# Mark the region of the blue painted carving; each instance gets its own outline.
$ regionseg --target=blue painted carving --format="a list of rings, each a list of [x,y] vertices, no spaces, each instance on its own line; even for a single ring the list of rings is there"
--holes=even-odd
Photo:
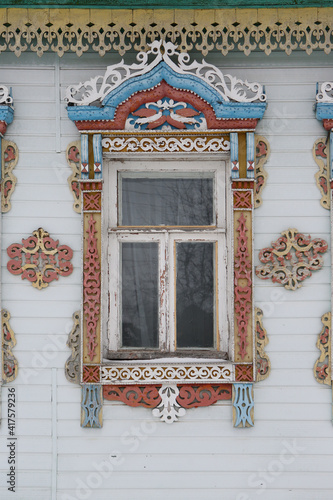
[[[248,132],[246,135],[246,140],[247,162],[247,178],[249,178],[253,179],[254,177],[255,151],[254,132]]]
[[[140,76],[136,76],[125,81],[118,87],[108,94],[102,103],[102,107],[92,106],[68,106],[67,109],[69,118],[74,121],[107,120],[113,120],[117,107],[135,93],[151,89],[157,85],[163,80],[171,86],[181,90],[187,90],[193,92],[210,104],[213,108],[217,118],[226,119],[261,119],[266,109],[266,102],[227,102],[223,101],[221,94],[207,83],[194,75],[186,74],[179,74],[173,70],[163,61],[162,61],[148,73]]]
[[[14,115],[14,110],[12,106],[8,105],[4,104],[6,105],[0,105],[0,121],[3,121],[7,123],[8,124],[12,123]]]
[[[89,152],[88,139],[88,135],[86,134],[81,134],[81,178],[84,179],[88,179],[89,177]]]
[[[82,409],[82,427],[95,428],[101,428],[102,395],[102,387],[99,385],[82,385],[82,401],[81,405]]]
[[[234,395],[233,396],[233,406],[235,409],[236,414],[236,418],[234,423],[234,427],[243,427],[254,426],[254,422],[252,420],[251,411],[254,406],[253,396],[252,395],[252,383],[235,383],[233,386]]]
[[[94,178],[97,179],[102,178],[102,135],[100,134],[94,134],[93,137],[93,143],[94,165]]]
[[[232,132],[230,134],[230,144],[231,166],[231,176],[234,180],[239,178],[239,169],[238,148],[238,133]]]

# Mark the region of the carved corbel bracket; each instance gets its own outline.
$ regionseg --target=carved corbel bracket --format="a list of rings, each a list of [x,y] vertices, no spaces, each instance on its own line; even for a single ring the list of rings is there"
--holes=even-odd
[[[269,343],[267,332],[263,325],[262,319],[263,317],[263,312],[260,308],[256,307],[255,310],[255,327],[256,349],[256,367],[257,371],[256,376],[256,381],[260,381],[265,379],[270,375],[271,365],[269,357],[265,351],[265,346]]]
[[[328,156],[327,152],[328,148],[328,142],[327,137],[323,137],[316,140],[314,144],[312,149],[313,157],[319,168],[319,171],[315,175],[316,183],[319,190],[321,194],[321,198],[320,203],[322,207],[329,210],[330,208],[330,174],[328,166]]]
[[[17,180],[13,173],[13,170],[17,164],[19,157],[18,147],[14,142],[5,140],[4,139],[1,141],[2,145],[2,182],[1,189],[2,193],[1,202],[2,213],[8,212],[11,208],[11,204],[10,200],[15,188]]]
[[[72,351],[71,355],[67,360],[65,364],[65,375],[68,381],[76,384],[80,383],[80,341],[81,330],[80,319],[80,311],[76,311],[73,315],[73,326],[68,336],[67,345]]]
[[[254,193],[254,208],[258,208],[262,204],[262,200],[261,195],[264,188],[266,184],[268,175],[264,167],[264,166],[267,161],[270,154],[270,146],[268,141],[264,136],[255,135],[255,177],[256,183]]]

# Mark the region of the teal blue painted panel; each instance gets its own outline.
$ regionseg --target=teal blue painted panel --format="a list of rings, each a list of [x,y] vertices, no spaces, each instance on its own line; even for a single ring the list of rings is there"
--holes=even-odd
[[[255,1],[247,0],[211,0],[208,4],[206,0],[151,0],[147,1],[139,0],[45,0],[0,0],[0,7],[59,8],[63,7],[70,8],[98,8],[121,9],[142,9],[146,8],[155,9],[211,9],[234,8],[266,8],[321,7],[332,7],[332,0],[287,0],[283,1],[271,0],[259,0]]]

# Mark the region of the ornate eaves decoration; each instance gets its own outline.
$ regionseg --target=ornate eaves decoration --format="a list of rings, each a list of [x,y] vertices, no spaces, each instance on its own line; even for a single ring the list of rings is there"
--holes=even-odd
[[[21,275],[22,279],[26,279],[32,283],[33,287],[40,289],[46,288],[52,280],[58,280],[58,276],[69,276],[73,270],[73,266],[71,262],[73,255],[72,249],[66,245],[59,245],[59,240],[54,241],[44,229],[40,228],[32,233],[27,239],[22,239],[22,243],[14,243],[8,247],[7,254],[11,259],[7,264],[7,268],[9,272],[15,275]]]
[[[254,208],[258,208],[262,203],[261,193],[264,188],[266,184],[268,175],[264,167],[264,166],[267,161],[270,154],[270,146],[268,141],[264,136],[255,135],[255,176],[256,184],[254,194]]]
[[[72,174],[68,177],[68,181],[69,187],[74,199],[73,208],[76,213],[81,213],[81,193],[79,179],[80,181],[80,173],[81,161],[80,148],[81,144],[79,140],[69,143],[66,149],[66,159],[68,164],[72,170]]]
[[[255,323],[256,345],[256,367],[257,371],[256,376],[256,380],[260,381],[265,379],[270,375],[271,365],[269,357],[265,351],[265,348],[269,341],[268,339],[267,332],[263,325],[262,319],[263,315],[263,311],[259,308],[255,307]]]
[[[59,57],[68,52],[72,52],[79,56],[91,49],[101,56],[110,51],[117,51],[121,55],[130,51],[141,51],[150,43],[156,39],[175,42],[180,46],[182,51],[196,50],[204,55],[216,49],[225,55],[232,51],[239,51],[247,55],[254,51],[261,51],[268,55],[273,51],[279,50],[289,54],[296,50],[301,50],[310,55],[315,49],[329,54],[333,47],[333,40],[331,27],[333,23],[333,8],[315,8],[251,9],[126,9],[20,9],[14,8],[0,9],[0,51],[12,51],[18,56],[23,52],[30,50],[41,56],[48,51],[54,51]]]
[[[320,202],[324,209],[330,209],[330,173],[328,168],[327,149],[327,137],[323,137],[316,140],[313,147],[313,157],[319,168],[319,171],[315,175],[316,183],[319,190],[321,194],[321,198]]]
[[[147,46],[151,48],[146,52],[140,52],[137,56],[137,62],[130,65],[125,64],[123,60],[118,64],[109,66],[104,75],[97,76],[85,82],[67,89],[65,99],[69,104],[83,106],[93,104],[102,103],[110,93],[120,86],[124,81],[134,77],[139,77],[149,73],[163,61],[170,68],[178,75],[196,77],[214,88],[225,102],[253,102],[258,101],[263,102],[267,99],[262,86],[258,82],[248,83],[228,74],[224,75],[217,67],[207,63],[203,60],[201,64],[197,61],[190,62],[190,56],[177,50],[177,46],[171,42],[164,42],[160,40],[156,40]]]
[[[14,381],[17,375],[18,371],[18,363],[16,358],[13,354],[12,349],[15,347],[16,343],[15,335],[9,323],[10,315],[8,311],[3,308],[1,312],[2,326],[2,382],[7,383]]]
[[[73,314],[73,327],[68,336],[67,345],[72,351],[71,355],[67,360],[65,364],[65,375],[68,381],[76,384],[80,384],[80,333],[81,329],[80,320],[80,311],[78,311]]]
[[[5,140],[3,138],[2,143],[2,188],[1,186],[2,193],[2,197],[1,201],[2,207],[2,213],[7,213],[11,208],[11,201],[10,203],[11,196],[14,191],[16,185],[17,179],[13,174],[13,170],[17,164],[19,157],[18,147],[14,142]]]
[[[259,254],[259,259],[265,265],[256,267],[256,273],[259,278],[264,279],[272,279],[273,283],[279,283],[289,290],[295,290],[302,286],[302,281],[311,276],[313,271],[321,269],[323,265],[323,258],[322,254],[326,252],[328,248],[327,242],[322,239],[311,239],[311,236],[306,236],[295,229],[289,229],[282,232],[282,236],[272,243],[272,247],[268,247],[261,250]]]
[[[332,384],[331,377],[331,313],[329,312],[322,316],[321,320],[323,325],[322,329],[318,336],[317,346],[320,351],[320,356],[315,363],[314,368],[314,375],[316,379],[319,383],[330,385]]]

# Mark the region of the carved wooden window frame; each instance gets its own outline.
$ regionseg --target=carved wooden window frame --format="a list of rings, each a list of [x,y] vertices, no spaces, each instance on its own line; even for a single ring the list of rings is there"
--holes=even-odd
[[[231,79],[231,88],[224,87],[225,95],[217,97],[217,87],[210,78],[206,79],[199,73],[204,66],[209,66],[208,72],[213,71],[221,86],[225,79],[218,69],[210,65],[195,62],[198,70],[195,75],[189,75],[183,57],[171,43],[154,42],[149,52],[141,56],[141,67],[136,76],[129,72],[114,92],[112,86],[105,94],[90,92],[95,80],[70,88],[67,97],[70,104],[68,112],[81,134],[81,179],[83,235],[83,291],[80,380],[82,387],[82,426],[99,428],[102,424],[102,399],[120,400],[132,406],[140,405],[153,408],[156,415],[169,424],[183,415],[183,409],[195,406],[207,406],[219,399],[233,399],[234,424],[237,428],[253,426],[253,382],[268,376],[269,362],[263,372],[265,336],[260,314],[255,311],[253,300],[253,209],[260,204],[260,194],[265,178],[256,153],[259,142],[255,139],[254,130],[265,109],[261,86]],[[105,218],[103,214],[103,156],[108,154],[127,157],[132,154],[162,153],[175,150],[188,153],[184,141],[191,144],[190,149],[210,157],[223,152],[224,144],[230,144],[229,177],[230,202],[228,206],[231,231],[233,263],[229,287],[233,290],[232,318],[230,329],[232,339],[231,360],[186,360],[186,363],[154,360],[153,364],[140,361],[106,362],[103,356],[105,326],[101,320],[102,297],[104,286],[103,253],[105,263]],[[154,102],[164,96],[177,100],[186,100],[202,112],[207,124],[203,130],[162,131],[126,130],[126,120],[131,113],[146,103]],[[120,75],[119,68],[124,69],[124,62],[108,68],[104,81],[114,74]],[[257,94],[250,99],[238,89],[241,84]],[[159,60],[154,64],[148,64],[148,56],[152,55]],[[170,60],[170,56],[178,56],[178,67]],[[209,395],[202,396],[203,387]],[[101,104],[94,106],[99,99]]]

